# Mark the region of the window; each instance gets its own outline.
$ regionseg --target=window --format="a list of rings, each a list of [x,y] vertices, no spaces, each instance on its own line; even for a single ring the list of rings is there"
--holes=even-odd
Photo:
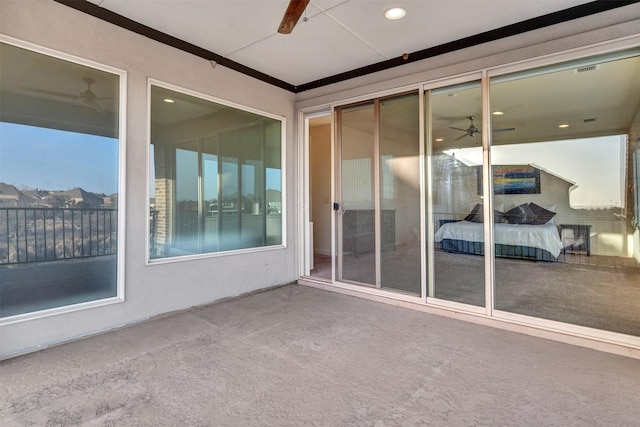
[[[152,84],[151,90],[150,245],[150,259],[156,259],[278,245],[282,245],[282,184],[281,161],[282,119],[265,116]]]
[[[118,297],[119,195],[119,160],[121,149],[119,122],[121,78],[124,73],[61,59],[7,43],[0,43],[0,78],[2,85],[0,96],[0,253],[0,317],[7,317],[110,298]]]

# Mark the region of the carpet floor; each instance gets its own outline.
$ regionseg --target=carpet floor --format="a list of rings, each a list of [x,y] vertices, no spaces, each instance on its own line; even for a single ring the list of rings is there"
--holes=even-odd
[[[630,335],[640,336],[640,267],[621,265],[610,266],[555,262],[537,262],[497,258],[495,268],[495,308],[498,310]],[[478,306],[485,306],[484,269],[484,257],[436,251],[434,260],[435,298]],[[414,269],[402,268],[402,262],[413,265],[420,262],[400,248],[387,258],[401,260],[395,270],[385,270],[394,273],[393,286],[384,286],[388,281],[383,274],[383,288],[419,293],[419,280]],[[360,277],[367,278],[375,268],[373,254],[367,254],[344,262],[353,271],[360,271]],[[316,257],[315,266],[311,276],[331,280],[331,257]]]

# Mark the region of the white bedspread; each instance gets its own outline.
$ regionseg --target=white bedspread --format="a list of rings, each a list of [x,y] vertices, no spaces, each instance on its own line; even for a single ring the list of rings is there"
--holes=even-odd
[[[557,258],[562,248],[562,245],[557,228],[554,224],[532,225],[523,225],[515,224],[499,223],[494,225],[494,243],[499,244],[518,246],[526,246],[544,249]],[[435,241],[440,243],[443,239],[462,240],[476,242],[484,242],[483,224],[466,221],[459,221],[444,224],[439,228],[435,234]]]

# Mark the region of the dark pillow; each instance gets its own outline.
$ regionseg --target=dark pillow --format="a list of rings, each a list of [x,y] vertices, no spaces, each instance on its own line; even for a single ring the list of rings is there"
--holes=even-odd
[[[536,217],[535,225],[540,225],[546,223],[553,218],[556,214],[555,212],[548,210],[536,204],[531,202],[529,206]]]
[[[531,208],[528,204],[522,204],[512,209],[511,209],[505,213],[505,217],[510,224],[533,224],[537,221],[537,217]]]
[[[507,222],[505,215],[503,212],[496,210],[494,210],[494,223],[502,223]]]
[[[466,221],[481,223],[484,221],[483,218],[483,204],[476,204],[469,214],[463,219]],[[505,220],[503,212],[494,209],[494,223],[501,223]]]
[[[480,223],[483,222],[483,208],[481,204],[476,204],[472,210],[470,212],[464,219],[465,221],[476,222]]]

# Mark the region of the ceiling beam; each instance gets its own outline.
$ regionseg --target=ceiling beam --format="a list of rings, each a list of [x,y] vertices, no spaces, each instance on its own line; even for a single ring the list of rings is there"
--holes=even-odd
[[[291,92],[295,92],[295,86],[274,77],[231,60],[220,55],[174,37],[115,13],[85,0],[53,0],[59,3],[67,6],[136,33],[207,60],[214,61],[218,64]]]

